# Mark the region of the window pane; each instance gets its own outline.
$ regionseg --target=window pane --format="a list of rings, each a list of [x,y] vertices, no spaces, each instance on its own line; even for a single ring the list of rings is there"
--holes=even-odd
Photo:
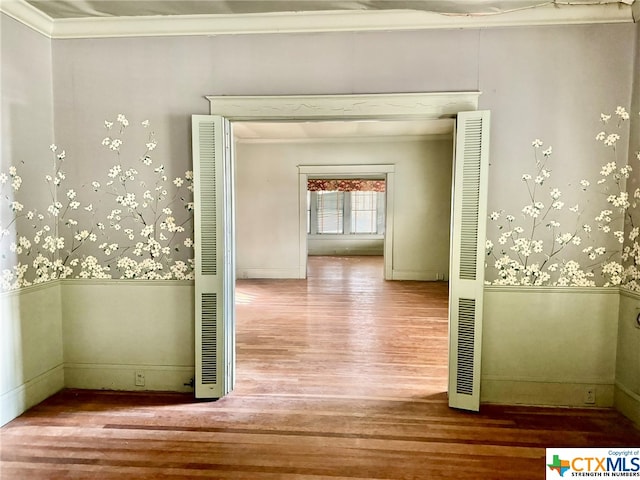
[[[377,196],[376,192],[370,191],[352,191],[351,194],[351,233],[364,233],[373,234],[377,233]]]
[[[326,234],[328,233],[339,234],[343,233],[344,203],[344,192],[334,191],[317,191],[317,204],[316,208],[317,216],[317,234]]]
[[[369,211],[360,212],[352,211],[352,232],[361,234],[368,233],[375,234],[377,229],[376,215],[375,212],[367,212]]]

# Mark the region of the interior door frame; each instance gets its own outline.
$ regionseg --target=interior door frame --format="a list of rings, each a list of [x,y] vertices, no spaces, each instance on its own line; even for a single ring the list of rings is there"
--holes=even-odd
[[[210,103],[210,114],[232,123],[236,121],[289,121],[294,122],[315,121],[364,120],[374,121],[387,120],[433,120],[445,118],[457,118],[460,113],[465,112],[462,118],[468,117],[467,113],[489,114],[477,111],[480,92],[453,92],[449,93],[428,93],[361,95],[267,96],[206,96]],[[452,368],[452,355],[460,355],[460,345],[450,343],[456,337],[451,335],[452,326],[457,326],[459,322],[452,322],[452,310],[450,305],[449,312],[449,383],[449,406],[472,410],[479,410],[480,369],[479,364],[481,345],[481,308],[476,308],[479,324],[478,335],[472,335],[477,349],[473,357],[474,367],[472,401],[468,404],[459,404],[456,399],[464,392],[451,392]],[[467,170],[467,163],[487,166],[487,145],[482,147],[483,155],[467,160],[466,153],[459,167]],[[454,165],[454,175],[452,193],[452,223],[454,219],[454,200],[457,189],[469,193],[464,181],[456,186],[455,179],[459,166]],[[470,223],[468,213],[464,224],[484,222],[480,209],[476,209],[474,221]],[[488,128],[483,136],[481,126],[471,139],[482,136],[488,143]],[[451,237],[457,243],[450,245],[450,251],[461,248],[460,239]],[[449,269],[449,282],[457,281],[458,277],[453,278],[452,257]],[[486,203],[486,191],[475,196]],[[458,141],[457,127],[454,126],[454,146]],[[483,267],[478,266],[478,272],[483,273]],[[232,182],[232,178],[225,178],[225,182]],[[482,291],[481,285],[479,295],[481,301]],[[454,158],[459,158],[454,149]],[[306,271],[306,249],[304,266]],[[308,176],[303,173],[300,178]],[[460,203],[464,209],[465,202]],[[466,137],[463,142],[466,146]]]
[[[299,165],[299,210],[300,214],[299,229],[299,262],[300,278],[306,278],[307,270],[308,242],[306,210],[307,212],[307,183],[310,176],[322,176],[322,178],[341,178],[360,175],[365,176],[371,175],[384,176],[386,196],[384,243],[383,255],[384,259],[384,279],[393,280],[392,261],[393,244],[394,188],[395,165],[379,164],[377,165]]]
[[[210,103],[210,114],[224,117],[233,123],[235,121],[303,121],[370,120],[433,120],[445,118],[455,118],[460,111],[477,111],[480,92],[438,92],[434,93],[413,93],[338,95],[244,96],[205,96]],[[392,250],[393,240],[392,222],[387,221],[384,250],[385,264],[385,279],[393,279],[392,262]],[[306,222],[301,211],[301,229],[299,245],[299,278],[306,278],[307,237],[302,227]],[[394,171],[384,171],[388,181],[393,182]],[[300,171],[300,178],[311,171]],[[353,166],[354,171],[363,167]]]
[[[205,96],[210,103],[210,114],[222,116],[232,121],[261,121],[278,120],[295,121],[318,120],[394,120],[454,118],[460,111],[474,111],[478,109],[479,92],[445,92],[439,93],[360,94],[356,95],[296,95],[274,96]]]

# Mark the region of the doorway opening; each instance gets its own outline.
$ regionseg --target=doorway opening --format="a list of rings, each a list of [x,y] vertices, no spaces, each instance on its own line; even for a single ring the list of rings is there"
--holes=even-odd
[[[384,239],[386,220],[386,178],[365,178],[361,176],[344,178],[309,178],[307,184],[307,200],[306,204],[307,218],[307,252],[309,256],[325,255],[344,256],[358,256],[365,255],[384,256]]]
[[[202,203],[196,205],[196,397],[201,398],[219,398],[233,389],[235,378],[235,288],[234,284],[235,214],[233,201],[234,185],[234,158],[231,137],[231,121],[257,120],[338,118],[342,115],[361,120],[379,121],[404,115],[415,118],[441,118],[457,114],[451,219],[452,231],[451,242],[449,322],[449,404],[453,407],[475,410],[479,409],[479,397],[482,297],[483,281],[484,217],[486,213],[486,195],[488,156],[489,112],[467,111],[469,98],[477,107],[477,94],[451,93],[447,94],[408,94],[356,96],[284,97],[248,97],[230,98],[221,106],[212,104],[212,116],[193,116],[195,197]]]
[[[336,395],[374,396],[382,383],[397,396],[426,397],[443,393],[447,387],[447,317],[449,238],[453,129],[453,120],[430,122],[422,120],[407,122],[367,122],[366,128],[377,132],[375,136],[363,135],[362,121],[331,122],[331,136],[323,134],[329,127],[321,121],[257,124],[231,121],[236,172],[236,255],[238,278],[236,285],[237,377],[235,392],[278,390],[289,395],[320,393]],[[283,278],[282,265],[292,265],[299,260],[300,274],[290,267],[289,278]],[[405,281],[392,283],[395,265],[414,265],[395,270]],[[305,139],[295,137],[300,128],[308,133]],[[273,213],[285,208],[289,215]],[[396,190],[399,181],[406,191]],[[394,244],[403,250],[394,254]],[[298,211],[285,207],[297,204]],[[398,208],[405,212],[396,219]],[[262,139],[249,132],[261,132]],[[281,242],[293,248],[281,249]]]
[[[306,264],[309,256],[318,255],[357,255],[372,254],[381,256],[383,260],[382,278],[389,280],[393,278],[394,218],[395,203],[394,198],[395,171],[396,165],[381,163],[392,159],[384,155],[378,158],[379,163],[351,165],[348,159],[363,157],[370,161],[377,155],[368,150],[375,149],[380,150],[382,144],[377,142],[372,144],[363,139],[359,143],[353,144],[339,155],[346,163],[339,165],[302,165],[298,167],[299,174],[300,210],[305,212],[305,218],[300,215],[299,240],[301,268],[301,276],[306,276]],[[338,202],[330,204],[330,208],[339,207],[328,213],[330,221],[336,223],[327,225],[338,233],[319,233],[321,217],[326,214],[318,203],[318,197],[320,193]],[[369,197],[368,210],[360,211],[366,232],[356,233],[358,228],[357,205],[358,197]],[[393,149],[397,149],[398,143],[394,142]]]
[[[454,119],[368,120],[330,121],[318,120],[279,122],[232,121],[233,144],[236,160],[237,268],[238,278],[306,278],[307,254],[343,254],[378,253],[384,257],[384,278],[388,280],[448,280]],[[373,233],[359,234],[350,229],[349,199],[364,188],[363,183],[374,185],[368,188],[385,192],[372,192],[378,205]],[[322,180],[332,192],[327,196],[342,196],[341,218],[336,211],[334,231],[319,234],[316,214],[318,193],[309,191],[319,189],[317,182]],[[400,181],[401,189],[395,187]]]

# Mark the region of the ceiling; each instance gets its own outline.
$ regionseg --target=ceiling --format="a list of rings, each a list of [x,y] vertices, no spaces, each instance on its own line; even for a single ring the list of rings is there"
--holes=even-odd
[[[53,19],[64,19],[102,17],[126,17],[184,15],[230,15],[259,14],[279,12],[359,11],[366,10],[384,11],[395,10],[412,10],[454,15],[466,15],[497,14],[553,4],[558,5],[580,5],[614,3],[632,4],[634,0],[493,0],[299,0],[25,0],[31,5]]]

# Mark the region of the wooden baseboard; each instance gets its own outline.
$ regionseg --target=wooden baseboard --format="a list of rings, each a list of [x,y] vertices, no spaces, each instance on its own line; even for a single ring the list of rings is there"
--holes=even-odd
[[[481,382],[481,403],[510,405],[547,406],[560,407],[614,407],[614,385],[607,383],[588,382],[582,383],[570,383],[512,380],[502,379],[491,379],[483,378]],[[595,388],[595,403],[587,403],[585,396],[587,388]]]
[[[638,428],[640,428],[640,395],[633,392],[625,386],[617,382],[616,381],[614,393],[614,405],[616,409],[635,423]]]
[[[280,269],[266,268],[244,268],[238,267],[236,274],[237,279],[259,279],[263,278],[272,279],[295,279],[300,278],[300,272],[298,267],[289,269],[285,268]]]
[[[134,365],[84,364],[72,364],[68,363],[64,365],[65,388],[110,390],[133,391],[156,391],[191,392],[193,389],[189,384],[195,374],[193,366]],[[136,385],[136,372],[142,372],[144,379],[144,385]]]
[[[414,271],[393,269],[392,274],[392,280],[409,281],[439,281],[448,280],[448,271],[444,272],[430,271]]]
[[[33,406],[36,405],[64,388],[64,371],[62,365],[58,365],[50,370],[1,395],[0,398],[0,426],[4,425],[20,415]]]

